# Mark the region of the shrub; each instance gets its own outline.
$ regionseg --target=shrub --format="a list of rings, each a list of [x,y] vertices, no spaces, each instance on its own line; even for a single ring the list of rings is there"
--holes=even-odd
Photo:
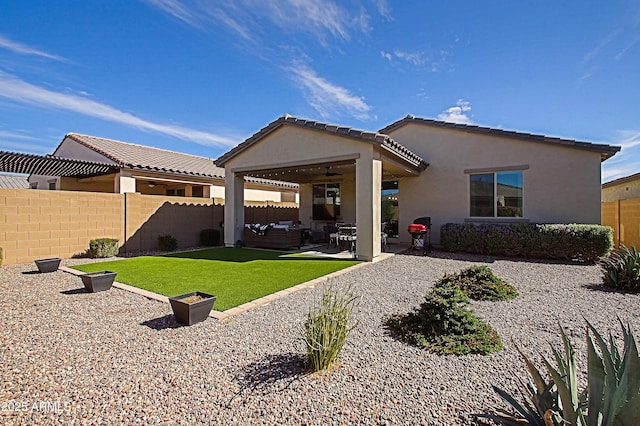
[[[613,246],[612,228],[606,226],[574,224],[534,224],[528,223],[506,224],[476,224],[472,223],[458,224],[449,223],[442,226],[440,241],[445,250],[475,253],[489,255],[497,255],[518,257],[543,258],[565,260],[575,260],[592,263],[608,253]]]
[[[490,268],[486,266],[474,266],[463,270],[456,274],[451,275],[447,274],[435,284],[436,287],[457,286],[466,295],[473,300],[499,301],[513,299],[519,295],[516,288],[494,275]]]
[[[200,242],[201,246],[218,246],[220,241],[220,230],[216,229],[204,229],[200,231]]]
[[[339,293],[335,291],[332,286],[327,286],[324,291],[321,301],[317,306],[310,308],[303,330],[303,336],[307,349],[309,363],[314,372],[329,368],[338,358],[348,334],[355,328],[357,324],[351,324],[351,317],[357,298],[349,289]]]
[[[635,245],[630,248],[623,246],[611,252],[608,257],[601,259],[600,265],[603,273],[603,283],[605,286],[623,290],[640,291],[640,255],[636,250]]]
[[[391,316],[387,321],[387,325],[410,343],[420,346],[439,354],[487,354],[502,349],[502,344],[497,333],[491,326],[480,319],[466,306],[470,304],[469,298],[456,286],[435,287],[426,297],[425,301],[418,308],[404,316]]]
[[[3,260],[3,249],[4,248],[0,247],[0,266],[2,266]]]
[[[162,235],[158,237],[158,245],[160,250],[163,251],[172,251],[176,250],[177,246],[177,240],[172,235],[168,234],[164,235]]]
[[[623,338],[623,349],[621,353],[615,343],[615,339],[610,332],[608,344],[601,335],[591,324],[587,321],[587,387],[580,393],[578,389],[578,369],[575,351],[563,328],[559,327],[565,352],[564,356],[556,349],[552,347],[557,367],[553,366],[546,358],[542,359],[549,378],[544,378],[537,367],[518,349],[526,364],[529,374],[529,382],[521,392],[528,398],[522,405],[513,396],[493,385],[494,390],[512,407],[515,413],[510,413],[500,409],[496,410],[497,414],[487,414],[479,416],[507,425],[522,424],[559,426],[569,424],[578,426],[597,425],[628,425],[637,424],[640,417],[640,359],[635,340],[629,326],[625,326],[621,323]]]
[[[118,255],[119,245],[119,239],[103,238],[96,239],[90,240],[89,244],[89,248],[87,252],[87,256],[91,258],[104,258]]]

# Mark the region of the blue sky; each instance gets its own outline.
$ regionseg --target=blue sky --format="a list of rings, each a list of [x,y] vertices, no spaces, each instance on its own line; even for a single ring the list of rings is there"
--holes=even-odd
[[[20,1],[0,0],[0,150],[51,154],[67,132],[78,132],[215,158],[284,113],[367,130],[377,130],[409,114],[424,117],[623,146],[622,152],[603,164],[603,182],[640,171],[640,83],[640,3],[636,1],[552,0],[522,1],[411,1],[365,0],[326,1],[312,0],[206,0]]]

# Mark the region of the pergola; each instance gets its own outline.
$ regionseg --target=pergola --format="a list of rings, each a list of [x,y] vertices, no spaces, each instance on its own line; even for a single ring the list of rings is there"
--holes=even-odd
[[[4,151],[0,151],[0,171],[9,173],[30,174],[48,176],[54,176],[83,178],[111,174],[119,170],[118,166],[113,164],[95,162],[64,158],[48,155],[44,156],[40,155],[20,153]]]

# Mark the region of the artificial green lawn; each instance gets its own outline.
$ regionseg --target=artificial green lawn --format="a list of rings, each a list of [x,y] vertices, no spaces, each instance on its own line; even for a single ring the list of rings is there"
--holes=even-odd
[[[359,263],[354,260],[342,260],[243,248],[220,248],[211,249],[157,256],[147,256],[74,266],[73,268],[85,272],[93,272],[106,270],[118,272],[117,281],[167,296],[174,296],[195,291],[199,291],[218,296],[213,309],[222,311]]]

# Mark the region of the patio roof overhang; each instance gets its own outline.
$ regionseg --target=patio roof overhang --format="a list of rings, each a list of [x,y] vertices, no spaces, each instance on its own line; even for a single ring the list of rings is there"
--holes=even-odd
[[[340,179],[342,175],[355,174],[356,160],[360,157],[356,154],[354,155],[340,156],[304,161],[274,164],[256,165],[245,167],[235,167],[231,170],[236,174],[255,178],[293,182],[300,184],[325,181],[335,181]],[[381,159],[383,167],[383,180],[394,180],[400,177],[417,176],[425,168],[417,167],[386,157]]]
[[[426,161],[388,136],[380,133],[363,131],[299,118],[286,115],[277,119],[219,158],[214,163],[220,167],[224,167],[227,162],[267,137],[281,127],[289,126],[349,139],[372,145],[378,158],[382,162],[383,174],[383,180],[392,180],[406,176],[417,176],[429,165]],[[326,180],[338,180],[342,174],[355,174],[355,164],[360,155],[356,153],[339,156],[329,156],[322,158],[312,158],[288,162],[269,163],[246,166],[238,166],[231,169],[233,173],[240,175],[263,179],[269,179],[300,183],[316,182]]]
[[[4,151],[0,151],[0,171],[4,172],[48,176],[56,176],[82,178],[105,175],[115,173],[119,170],[120,165],[64,158],[47,155],[46,156]]]

